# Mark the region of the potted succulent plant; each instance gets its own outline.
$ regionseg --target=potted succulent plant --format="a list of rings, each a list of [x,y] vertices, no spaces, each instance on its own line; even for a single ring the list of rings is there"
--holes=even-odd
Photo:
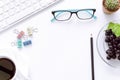
[[[118,9],[119,11],[120,4],[120,0],[103,0],[103,11],[108,14],[110,14],[117,11]]]

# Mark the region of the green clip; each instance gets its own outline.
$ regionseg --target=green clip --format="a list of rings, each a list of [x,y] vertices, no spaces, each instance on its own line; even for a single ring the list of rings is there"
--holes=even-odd
[[[17,41],[17,46],[18,48],[22,48],[22,41],[23,40],[19,39]]]

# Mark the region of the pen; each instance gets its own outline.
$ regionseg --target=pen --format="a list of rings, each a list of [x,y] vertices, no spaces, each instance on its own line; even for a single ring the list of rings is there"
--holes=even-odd
[[[92,80],[94,80],[94,58],[93,45],[93,38],[91,33],[90,42],[91,54],[91,68],[92,76]]]

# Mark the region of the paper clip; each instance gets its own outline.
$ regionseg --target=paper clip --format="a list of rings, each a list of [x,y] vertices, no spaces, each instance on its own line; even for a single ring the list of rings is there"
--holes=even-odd
[[[19,32],[16,28],[13,32],[16,34],[19,34]]]
[[[16,46],[17,45],[16,40],[15,42],[11,42],[12,47],[13,46]]]
[[[38,28],[33,28],[33,32],[38,32]]]
[[[28,40],[22,43],[24,44],[22,45],[27,46],[32,44],[32,41],[30,40]]]
[[[24,40],[28,40],[29,36],[28,35],[24,35],[23,38]]]

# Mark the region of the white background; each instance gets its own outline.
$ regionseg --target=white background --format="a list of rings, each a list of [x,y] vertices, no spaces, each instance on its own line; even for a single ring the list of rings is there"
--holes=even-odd
[[[63,0],[63,1],[39,13],[24,21],[10,29],[0,34],[0,48],[3,49],[9,49],[13,51],[16,51],[16,54],[26,55],[26,57],[29,57],[29,61],[30,65],[29,66],[30,70],[29,71],[31,76],[31,80],[91,80],[91,73],[90,44],[90,34],[94,35],[93,36],[94,42],[94,48],[95,68],[95,79],[98,80],[120,80],[120,73],[119,69],[116,69],[109,66],[105,63],[104,63],[98,54],[96,46],[96,39],[99,31],[108,21],[119,19],[120,13],[120,11],[117,12],[111,15],[107,15],[103,13],[102,6],[102,0]],[[83,21],[79,20],[74,14],[72,17],[69,21],[61,22],[56,21],[52,23],[51,21],[50,21],[53,17],[51,13],[52,10],[76,9],[83,9],[85,8],[94,8],[96,9],[96,13],[94,14],[98,17],[97,18],[96,20],[88,21]],[[16,39],[16,34],[12,32],[14,29],[18,29],[19,31],[24,30],[26,30],[26,28],[31,26],[32,27],[38,28],[38,32],[33,34],[32,42],[31,46],[24,47],[21,49],[19,49],[15,46],[11,47],[11,42],[14,42]]]

